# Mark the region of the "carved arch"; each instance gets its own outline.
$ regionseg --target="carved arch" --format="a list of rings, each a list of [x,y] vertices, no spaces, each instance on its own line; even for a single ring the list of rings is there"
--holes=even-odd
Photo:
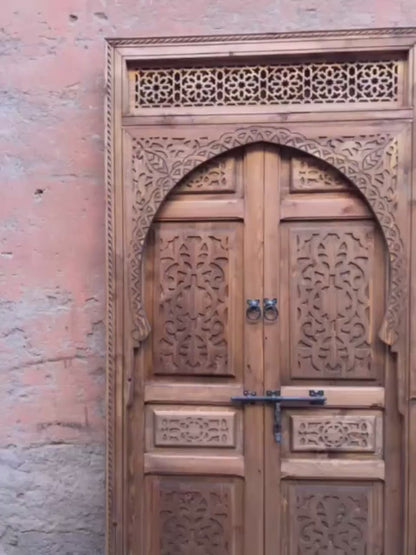
[[[133,139],[132,176],[133,205],[132,210],[132,233],[128,259],[133,328],[132,333],[136,345],[143,341],[151,330],[144,311],[142,296],[142,261],[147,234],[157,211],[171,190],[192,170],[214,157],[236,148],[258,142],[266,142],[277,145],[290,147],[304,152],[317,158],[341,172],[364,196],[372,210],[382,230],[388,250],[390,265],[390,283],[388,304],[380,332],[381,339],[388,345],[393,345],[398,340],[401,317],[406,296],[406,270],[405,251],[397,218],[397,199],[398,142],[396,137],[388,133],[354,136],[308,138],[302,134],[280,126],[240,126],[231,132],[219,133],[217,128],[202,137],[150,137]]]

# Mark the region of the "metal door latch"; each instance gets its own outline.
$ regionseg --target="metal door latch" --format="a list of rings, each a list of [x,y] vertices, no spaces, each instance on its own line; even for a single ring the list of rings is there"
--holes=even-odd
[[[252,392],[244,391],[243,396],[239,396],[231,397],[231,401],[235,403],[248,404],[273,404],[274,408],[274,415],[273,434],[277,443],[281,443],[281,410],[282,406],[299,407],[308,406],[323,406],[326,401],[323,390],[309,390],[309,396],[280,396],[280,390],[268,390],[265,395],[257,396],[256,392]]]

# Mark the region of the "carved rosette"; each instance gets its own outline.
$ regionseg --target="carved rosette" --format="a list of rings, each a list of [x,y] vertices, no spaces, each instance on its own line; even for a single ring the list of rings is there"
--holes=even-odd
[[[398,144],[395,136],[387,133],[360,136],[322,137],[309,138],[300,133],[278,126],[244,126],[222,134],[218,133],[218,128],[213,129],[210,134],[199,138],[173,137],[147,137],[133,140],[132,178],[133,196],[132,234],[129,256],[131,297],[133,320],[133,338],[137,346],[146,338],[150,330],[144,310],[142,298],[142,261],[146,237],[156,212],[168,194],[189,172],[210,159],[232,149],[257,142],[266,142],[300,150],[321,160],[338,170],[358,188],[372,209],[383,231],[389,254],[391,273],[388,305],[380,333],[381,340],[392,346],[398,338],[400,322],[406,296],[406,266],[404,246],[397,220],[396,200],[397,188]]]

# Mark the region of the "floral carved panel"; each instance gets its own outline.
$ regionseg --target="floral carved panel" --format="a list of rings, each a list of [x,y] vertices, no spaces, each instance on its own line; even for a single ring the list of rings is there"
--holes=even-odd
[[[203,222],[159,224],[156,229],[155,285],[158,289],[155,294],[154,331],[154,373],[161,375],[234,375],[236,365],[234,359],[236,354],[231,352],[232,335],[237,333],[232,324],[235,315],[233,310],[234,300],[241,294],[241,287],[231,278],[238,270],[238,263],[242,256],[238,223],[225,223],[218,225],[214,232],[211,225]]]
[[[290,545],[288,553],[292,555],[314,555],[318,554],[327,555],[339,553],[345,555],[381,555],[380,540],[377,536],[377,529],[374,525],[381,516],[373,513],[374,497],[380,493],[374,486],[366,484],[356,485],[339,483],[329,484],[304,484],[289,484],[289,541]]]
[[[291,262],[290,310],[291,350],[291,375],[295,378],[371,379],[376,376],[372,353],[372,335],[370,323],[373,311],[370,301],[370,292],[373,278],[374,238],[372,226],[357,224],[353,226],[333,226],[321,224],[317,226],[295,228],[291,230],[290,252]]]
[[[160,555],[230,555],[234,552],[232,526],[232,485],[218,483],[212,484],[196,480],[171,480],[167,479],[161,481],[159,502],[160,542]]]
[[[133,321],[133,337],[137,344],[147,337],[150,329],[144,310],[142,298],[142,262],[145,239],[156,212],[170,191],[190,172],[210,159],[232,149],[256,142],[265,142],[297,149],[315,157],[333,167],[346,177],[363,195],[372,209],[382,229],[389,253],[391,273],[388,304],[380,335],[387,344],[395,344],[399,333],[400,321],[406,295],[406,259],[396,211],[397,197],[398,143],[394,135],[387,133],[367,135],[330,137],[326,136],[308,137],[285,127],[261,125],[257,126],[239,126],[230,131],[224,132],[213,126],[204,135],[189,137],[185,134],[171,137],[161,136],[133,138],[132,173],[132,232],[129,255],[131,302]]]

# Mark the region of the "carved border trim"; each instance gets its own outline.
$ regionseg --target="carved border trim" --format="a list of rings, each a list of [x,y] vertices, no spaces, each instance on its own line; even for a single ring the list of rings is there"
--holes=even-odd
[[[105,176],[106,192],[106,232],[107,240],[106,259],[107,281],[106,300],[107,304],[106,327],[106,339],[107,343],[106,360],[107,377],[106,384],[106,407],[107,411],[106,420],[106,487],[107,491],[106,500],[106,551],[109,555],[112,551],[112,543],[114,539],[113,518],[113,505],[114,501],[113,482],[114,476],[113,459],[114,451],[112,426],[114,421],[114,393],[115,371],[115,350],[114,346],[115,336],[114,320],[115,316],[114,297],[115,278],[114,257],[114,243],[113,184],[114,179],[113,170],[113,72],[113,49],[106,44],[106,62],[105,75],[107,87],[105,101],[106,118],[105,123],[105,156],[106,172]]]
[[[238,126],[232,131],[215,135],[215,130],[208,136],[196,138],[183,138],[156,137],[133,139],[132,180],[133,197],[132,218],[133,229],[129,251],[129,273],[133,323],[132,334],[136,347],[149,335],[150,328],[144,309],[142,295],[142,262],[146,237],[157,211],[173,187],[191,171],[208,160],[227,151],[256,142],[265,142],[290,147],[310,154],[339,170],[363,195],[372,209],[381,227],[388,248],[391,271],[389,298],[386,312],[380,332],[381,339],[388,345],[393,345],[399,336],[400,320],[406,296],[406,266],[404,245],[396,218],[397,170],[398,146],[396,136],[386,133],[354,137],[323,137],[309,138],[284,126]]]
[[[416,27],[401,27],[397,28],[357,29],[342,30],[302,31],[256,34],[222,34],[206,36],[173,36],[167,37],[119,38],[108,38],[106,42],[115,47],[130,47],[146,45],[175,44],[230,42],[245,42],[303,39],[336,38],[352,38],[356,37],[373,38],[392,38],[414,36],[416,39]]]

